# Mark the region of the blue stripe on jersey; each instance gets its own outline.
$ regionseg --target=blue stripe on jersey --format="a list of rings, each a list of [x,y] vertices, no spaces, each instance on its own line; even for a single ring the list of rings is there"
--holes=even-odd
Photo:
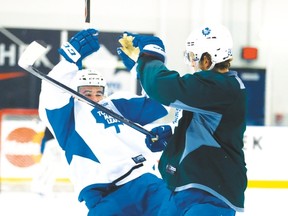
[[[79,135],[75,130],[75,124],[73,108],[74,108],[74,100],[72,96],[68,104],[61,108],[52,110],[46,110],[47,116],[50,123],[53,127],[53,129],[56,138],[60,146],[65,152],[66,158],[69,164],[71,163],[73,155],[77,155],[86,158],[88,158],[96,162],[100,162],[97,158],[93,153],[89,147]],[[68,112],[71,115],[67,115]]]
[[[166,109],[160,104],[154,100],[150,98],[142,97],[137,98],[125,99],[126,98],[117,99],[113,99],[111,100],[116,107],[123,116],[124,117],[132,121],[141,125],[145,125],[167,115],[168,113]]]
[[[238,82],[240,86],[240,89],[245,89],[245,86],[241,79],[239,77],[237,72],[235,71],[231,71],[227,72],[227,75],[230,76],[234,76]]]
[[[175,101],[171,106],[192,112],[193,112],[193,118],[186,132],[186,141],[185,148],[180,161],[181,162],[188,154],[202,146],[210,146],[214,147],[219,148],[221,147],[215,139],[213,135],[216,129],[220,123],[222,115],[218,113],[197,108],[188,106],[183,103],[179,101]]]
[[[218,123],[214,122],[209,122],[214,119],[212,118],[207,118],[203,115],[198,113],[193,113],[193,118],[189,126],[189,128],[187,128],[186,135],[185,148],[182,155],[180,162],[190,153],[199,148],[202,146],[209,146],[218,148],[222,147],[218,143],[213,136],[215,129],[212,128],[211,125],[219,124],[220,120]]]

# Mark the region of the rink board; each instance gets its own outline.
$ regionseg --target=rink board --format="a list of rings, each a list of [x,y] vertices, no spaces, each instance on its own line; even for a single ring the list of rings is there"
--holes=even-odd
[[[1,182],[14,181],[27,181],[31,180],[41,158],[40,151],[40,143],[45,128],[43,124],[39,119],[37,110],[33,109],[10,109],[0,111],[1,124],[0,125],[0,161],[0,172]],[[247,166],[247,171],[249,182],[247,187],[254,188],[288,188],[288,173],[287,168],[288,160],[287,156],[288,148],[287,142],[288,138],[288,127],[262,127],[248,126],[244,138],[244,146],[245,158]],[[63,170],[60,171],[58,178],[64,181],[69,181],[69,177],[65,166],[63,166]]]

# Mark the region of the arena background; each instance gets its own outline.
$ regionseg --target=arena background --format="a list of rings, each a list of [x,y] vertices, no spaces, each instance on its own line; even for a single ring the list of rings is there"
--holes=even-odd
[[[286,63],[288,48],[286,29],[288,3],[284,0],[183,0],[179,1],[167,0],[157,0],[137,1],[133,0],[111,1],[91,0],[91,26],[100,30],[101,51],[85,61],[85,66],[94,67],[104,72],[107,78],[110,91],[124,89],[139,93],[140,89],[134,77],[126,71],[116,55],[117,39],[122,32],[127,31],[156,35],[162,38],[166,47],[168,67],[184,74],[190,70],[183,62],[184,43],[191,30],[206,22],[217,22],[225,24],[231,31],[234,41],[234,59],[231,66],[239,72],[248,90],[248,126],[245,136],[245,151],[249,182],[246,194],[246,211],[238,215],[260,216],[265,215],[288,215],[286,204],[288,197],[287,145],[288,103],[286,98],[288,77],[288,67]],[[86,27],[84,23],[84,0],[39,1],[33,0],[22,1],[18,0],[5,1],[0,0],[0,88],[1,92],[0,103],[0,190],[0,215],[19,215],[19,212],[35,216],[44,209],[51,214],[64,215],[74,211],[75,215],[83,215],[86,209],[76,201],[65,165],[61,162],[61,170],[55,184],[55,196],[41,200],[29,191],[29,185],[40,160],[39,147],[44,128],[37,115],[38,97],[40,90],[40,80],[34,77],[17,66],[17,62],[26,45],[35,40],[43,40],[49,45],[50,51],[37,62],[37,67],[47,73],[60,59],[57,50],[61,44],[76,32]],[[244,59],[242,55],[244,47],[257,48],[257,57],[253,60]],[[20,208],[9,207],[12,203]],[[54,208],[61,208],[61,210],[53,212]]]

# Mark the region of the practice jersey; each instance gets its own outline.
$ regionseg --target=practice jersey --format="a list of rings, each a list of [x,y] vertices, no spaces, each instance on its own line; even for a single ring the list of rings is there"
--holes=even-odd
[[[183,115],[175,129],[174,136],[170,140],[160,159],[159,165],[159,169],[163,179],[167,182],[169,187],[173,190],[180,191],[190,188],[198,188],[206,191],[221,199],[234,209],[238,211],[243,211],[244,203],[244,192],[247,186],[246,167],[243,149],[243,136],[246,126],[245,120],[246,100],[246,94],[244,85],[238,76],[236,71],[230,71],[226,73],[221,73],[214,71],[203,71],[192,74],[186,74],[182,77],[175,71],[169,71],[162,62],[148,57],[142,57],[138,62],[137,70],[143,87],[149,96],[168,106],[178,108],[183,110]]]
[[[52,139],[54,139],[53,135],[47,127],[46,129],[45,127],[44,136],[42,139],[40,149],[41,154],[43,154],[43,153],[45,149],[46,143]]]
[[[153,153],[146,147],[145,140],[146,135],[143,134],[120,121],[108,115],[104,112],[78,99],[73,98],[69,93],[63,91],[57,87],[42,80],[42,87],[40,95],[39,112],[41,118],[48,126],[53,133],[62,149],[65,151],[66,158],[71,170],[71,178],[77,192],[80,193],[79,200],[82,201],[81,194],[82,190],[92,185],[111,183],[128,172],[132,168],[142,163],[144,166],[134,170],[131,174],[117,183],[118,186],[136,178],[145,173],[155,173],[153,166],[155,162]],[[168,114],[166,107],[165,107],[154,100],[145,96],[139,96],[129,93],[116,93],[102,100],[99,104],[133,122],[151,129],[154,121]],[[57,64],[48,75],[63,84],[69,86],[78,68],[74,65],[64,60]]]

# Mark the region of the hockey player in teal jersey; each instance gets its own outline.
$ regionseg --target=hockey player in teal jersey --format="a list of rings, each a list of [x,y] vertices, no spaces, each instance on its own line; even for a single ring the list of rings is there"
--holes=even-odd
[[[186,58],[190,65],[195,69],[195,73],[188,73],[182,76],[178,72],[168,69],[165,65],[165,46],[159,37],[126,33],[125,34],[133,37],[133,46],[139,48],[140,52],[136,65],[139,78],[144,89],[149,96],[165,105],[178,108],[183,110],[183,115],[179,122],[161,157],[159,164],[160,173],[173,193],[169,203],[165,203],[158,215],[174,215],[169,213],[175,202],[179,212],[175,215],[196,216],[231,216],[244,209],[244,193],[247,186],[246,167],[243,149],[243,135],[246,128],[245,118],[246,106],[246,98],[245,87],[235,71],[230,71],[230,64],[232,60],[232,37],[227,28],[221,25],[207,25],[193,32],[188,38],[186,44]],[[149,136],[145,142],[152,142]]]
[[[145,146],[145,135],[139,132],[95,107],[77,99],[53,85],[43,81],[40,95],[39,112],[40,116],[57,140],[61,148],[65,151],[65,155],[70,168],[71,178],[80,202],[84,201],[89,211],[87,216],[133,216],[144,215],[149,216],[156,215],[162,202],[169,198],[170,192],[163,181],[157,176],[158,172],[153,167],[156,162],[155,155]],[[118,92],[105,97],[106,83],[104,78],[99,72],[92,69],[82,69],[82,59],[99,49],[98,32],[94,28],[78,32],[69,42],[62,46],[59,51],[64,58],[47,75],[72,88],[88,98],[127,119],[150,129],[154,127],[148,125],[167,115],[167,109],[158,102],[144,95],[140,96],[129,93]],[[154,144],[161,143],[161,136]]]

